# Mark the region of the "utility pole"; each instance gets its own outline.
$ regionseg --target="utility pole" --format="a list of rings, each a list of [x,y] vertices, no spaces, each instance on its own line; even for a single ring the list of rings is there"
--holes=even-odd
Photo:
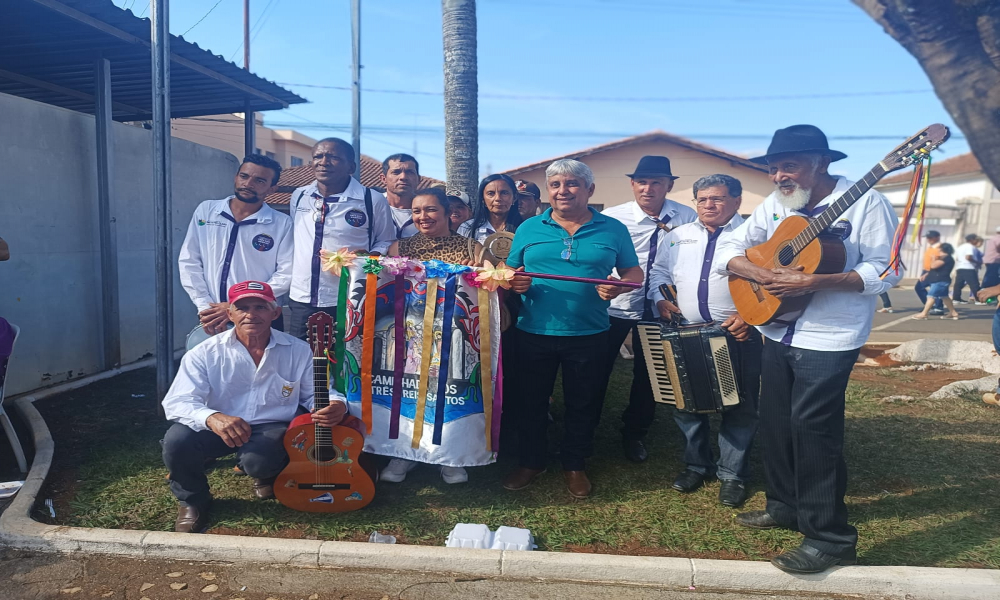
[[[172,206],[171,177],[170,45],[169,24],[169,0],[151,0],[151,12],[152,97],[154,158],[153,167],[154,230],[155,274],[156,377],[158,402],[164,398],[174,375],[173,344],[173,261],[171,210]]]
[[[251,109],[249,96],[245,99],[244,122],[244,131],[245,143],[244,156],[255,153],[256,146],[255,139],[255,117],[254,113]],[[250,49],[250,11],[249,13],[250,0],[244,0],[244,69],[249,71]]]
[[[352,46],[352,142],[356,155],[356,166],[355,177],[360,180],[361,156],[360,140],[361,106],[361,65],[360,50],[361,46],[360,15],[360,0],[351,0]]]

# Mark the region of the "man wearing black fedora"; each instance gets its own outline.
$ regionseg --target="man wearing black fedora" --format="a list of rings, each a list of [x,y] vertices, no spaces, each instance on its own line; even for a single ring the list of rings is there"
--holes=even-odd
[[[846,504],[847,468],[843,453],[845,393],[852,368],[869,334],[877,296],[898,281],[897,274],[880,279],[889,262],[891,243],[898,219],[886,198],[874,190],[865,193],[824,231],[841,238],[847,257],[843,273],[817,275],[790,268],[767,269],[754,265],[744,256],[747,249],[767,241],[788,216],[816,217],[844,194],[854,182],[829,174],[829,164],[847,156],[829,148],[826,136],[814,125],[797,125],[776,131],[765,155],[751,160],[768,166],[775,190],[717,250],[715,269],[758,282],[780,299],[812,294],[802,313],[758,328],[765,338],[761,364],[760,429],[766,478],[766,510],[742,513],[736,518],[739,524],[756,529],[787,528],[803,533],[802,545],[773,558],[771,564],[791,573],[817,573],[835,565],[855,564],[857,531],[849,522]]]
[[[665,198],[678,178],[672,175],[669,158],[662,156],[643,156],[632,174],[628,174],[635,200],[608,208],[602,213],[625,224],[629,232],[643,271],[646,275],[658,254],[662,255],[668,232],[673,228],[697,220],[697,213],[690,207]],[[643,462],[649,457],[643,441],[654,417],[655,403],[644,356],[635,328],[641,320],[652,320],[654,316],[652,301],[648,299],[649,284],[647,279],[642,289],[620,295],[611,302],[609,313],[611,324],[608,363],[609,376],[624,340],[631,334],[633,343],[633,376],[628,405],[621,417],[623,424],[623,447],[626,457],[633,462]]]

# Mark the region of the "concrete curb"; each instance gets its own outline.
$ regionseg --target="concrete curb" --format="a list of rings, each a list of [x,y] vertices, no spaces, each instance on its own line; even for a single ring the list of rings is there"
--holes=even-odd
[[[12,548],[43,552],[121,555],[131,557],[326,568],[357,572],[388,572],[528,581],[590,583],[603,586],[616,584],[663,589],[740,591],[749,593],[843,595],[914,600],[993,600],[1000,596],[1000,570],[991,570],[908,567],[839,567],[819,575],[791,576],[764,562],[734,561],[541,552],[477,550],[436,547],[212,535],[193,535],[164,532],[81,528],[47,525],[31,520],[30,513],[50,467],[55,445],[40,414],[25,396],[14,404],[32,430],[36,452],[28,478],[15,500],[0,517],[0,542]]]

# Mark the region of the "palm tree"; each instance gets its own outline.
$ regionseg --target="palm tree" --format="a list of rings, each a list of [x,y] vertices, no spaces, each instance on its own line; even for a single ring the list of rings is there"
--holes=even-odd
[[[446,138],[445,142],[446,174],[449,187],[464,191],[473,199],[478,187],[478,102],[476,0],[442,0],[444,63],[444,102]]]

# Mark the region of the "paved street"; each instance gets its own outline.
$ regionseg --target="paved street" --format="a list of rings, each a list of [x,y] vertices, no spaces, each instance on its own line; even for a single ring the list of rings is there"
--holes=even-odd
[[[870,343],[899,342],[923,338],[959,339],[973,341],[991,341],[992,318],[997,306],[976,306],[972,304],[956,304],[956,309],[962,317],[957,321],[930,316],[926,321],[911,320],[911,316],[919,312],[922,308],[916,295],[911,287],[901,287],[890,291],[890,297],[894,310],[893,314],[875,313]],[[967,287],[963,296],[968,297]],[[876,305],[881,307],[880,300]]]

